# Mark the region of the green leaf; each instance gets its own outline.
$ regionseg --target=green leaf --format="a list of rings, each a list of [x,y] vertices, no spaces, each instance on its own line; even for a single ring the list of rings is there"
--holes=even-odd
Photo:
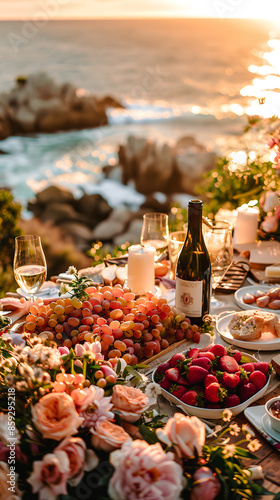
[[[140,374],[135,370],[133,366],[127,365],[124,370],[123,375],[123,376],[125,379],[127,375],[132,375],[140,380],[142,380],[142,378]]]
[[[144,439],[148,444],[154,444],[160,441],[159,440],[157,437],[156,433],[144,424],[143,424],[138,427],[139,431]]]
[[[253,454],[249,451],[240,447],[236,447],[236,452],[237,456],[244,458],[258,459],[258,457],[257,456]]]
[[[119,359],[117,365],[116,370],[116,374],[119,375],[121,371],[121,363]]]

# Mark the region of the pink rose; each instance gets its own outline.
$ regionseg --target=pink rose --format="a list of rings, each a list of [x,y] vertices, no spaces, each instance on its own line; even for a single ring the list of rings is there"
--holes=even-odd
[[[110,454],[110,461],[115,469],[109,483],[109,495],[112,500],[139,500],[140,496],[150,500],[179,500],[181,492],[184,486],[183,472],[181,466],[174,461],[174,454],[170,452],[165,453],[159,443],[151,445],[141,440],[126,442],[120,449]]]
[[[22,451],[20,447],[21,446],[16,445],[15,448],[15,458],[17,462],[21,462],[27,464],[28,462],[28,458]],[[3,446],[3,445],[0,440],[0,461],[7,462],[9,462],[8,461],[10,454],[10,448],[7,446]],[[1,500],[1,496],[0,494],[0,498]]]
[[[64,438],[77,433],[79,428],[83,422],[83,418],[79,417],[72,399],[67,393],[57,393],[53,392],[42,397],[38,403],[32,408],[32,418],[36,427],[42,434],[45,439],[53,439],[59,441]]]
[[[32,487],[33,493],[39,493],[39,500],[55,500],[58,495],[67,495],[67,481],[70,472],[69,465],[69,460],[67,454],[63,451],[54,451],[56,452],[44,455],[43,460],[33,462],[33,471],[27,481]]]
[[[274,147],[276,143],[274,137],[272,137],[268,140],[267,145],[269,148],[273,148]]]
[[[216,476],[213,474],[212,470],[207,467],[201,467],[200,469],[196,470],[193,476],[193,486],[191,490],[190,500],[214,500],[221,490],[221,486],[219,481]]]
[[[71,392],[71,396],[76,406],[78,412],[80,416],[84,419],[82,427],[94,427],[99,419],[104,417],[110,420],[114,420],[114,414],[110,410],[112,409],[113,405],[111,401],[111,397],[105,397],[104,389],[96,386],[91,386],[88,388],[80,389],[76,389]]]
[[[149,398],[139,389],[122,385],[115,385],[113,388],[112,401],[114,408],[120,413],[122,418],[126,421],[132,423],[136,422],[140,417],[143,412],[146,411],[149,406]]]
[[[85,442],[81,438],[77,437],[71,437],[69,438],[65,438],[55,450],[54,453],[60,450],[66,453],[68,457],[70,470],[69,475],[69,484],[72,486],[77,486],[81,480],[83,476],[85,471],[91,470],[98,466],[99,460],[93,450],[87,450]]]
[[[128,433],[121,427],[115,424],[103,417],[97,421],[95,428],[91,428],[92,437],[91,440],[92,446],[97,449],[109,452],[119,448],[123,445],[123,443],[131,439]]]
[[[75,347],[75,353],[77,357],[83,357],[87,352],[91,352],[94,356],[95,361],[102,360],[104,360],[104,356],[101,353],[101,345],[99,341],[92,343],[85,342],[82,346],[81,344],[76,344]]]
[[[278,220],[275,216],[266,216],[261,224],[261,228],[267,233],[269,233],[276,232],[278,228]]]
[[[173,446],[179,458],[189,458],[195,456],[195,449],[199,456],[202,452],[202,447],[205,442],[205,425],[196,417],[189,417],[179,413],[175,413],[173,418],[170,418],[164,428],[156,430],[157,435],[160,440],[161,441],[169,446]]]

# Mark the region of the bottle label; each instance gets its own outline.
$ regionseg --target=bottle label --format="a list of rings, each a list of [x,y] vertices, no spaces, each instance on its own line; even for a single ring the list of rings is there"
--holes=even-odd
[[[202,314],[203,283],[203,280],[199,281],[191,281],[183,280],[177,277],[176,280],[176,286],[175,305],[177,310],[184,313],[189,317],[200,317]]]

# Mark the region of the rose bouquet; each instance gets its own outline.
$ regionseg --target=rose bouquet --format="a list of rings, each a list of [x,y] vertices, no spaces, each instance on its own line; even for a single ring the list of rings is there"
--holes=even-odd
[[[86,346],[78,346],[67,355],[52,346],[44,345],[42,339],[27,335],[15,345],[18,339],[6,335],[0,339],[1,358],[0,373],[0,500],[10,500],[27,499],[42,500],[94,498],[100,500],[135,500],[140,498],[152,500],[176,500],[182,498],[195,500],[203,496],[209,500],[216,498],[236,498],[239,493],[246,499],[264,493],[265,489],[253,482],[250,471],[241,466],[241,459],[254,457],[250,451],[229,443],[223,436],[228,431],[233,435],[240,431],[233,423],[209,444],[205,443],[205,426],[197,417],[188,417],[178,413],[165,424],[162,416],[148,408],[155,403],[158,390],[157,384],[147,384],[144,376],[139,375],[135,367],[127,366],[124,360],[119,360],[115,365],[103,359],[99,342]],[[107,383],[106,390],[95,384],[98,370]],[[243,429],[249,440],[248,449],[257,449],[258,443]]]

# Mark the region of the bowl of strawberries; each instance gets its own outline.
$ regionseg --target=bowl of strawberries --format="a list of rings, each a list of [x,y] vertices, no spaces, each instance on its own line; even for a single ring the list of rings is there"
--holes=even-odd
[[[230,409],[234,415],[241,413],[245,408],[265,394],[269,384],[271,367],[268,362],[260,362],[252,355],[228,348],[218,344],[202,348],[192,348],[182,353],[176,353],[166,362],[159,365],[153,372],[153,381],[161,386],[162,394],[165,398],[190,414],[203,418],[221,419],[225,408]]]

